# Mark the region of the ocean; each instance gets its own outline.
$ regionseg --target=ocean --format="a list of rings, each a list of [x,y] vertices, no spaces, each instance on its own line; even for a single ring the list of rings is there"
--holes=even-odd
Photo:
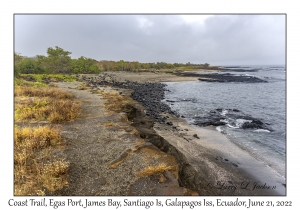
[[[221,72],[233,74],[236,76],[253,76],[268,82],[265,83],[226,82],[212,82],[200,81],[178,82],[166,82],[168,91],[165,92],[165,98],[163,102],[169,105],[173,111],[184,117],[190,124],[194,123],[196,118],[206,117],[217,110],[220,111],[225,125],[216,126],[216,130],[223,133],[235,144],[272,169],[281,176],[286,178],[286,70],[285,66],[273,65],[268,66],[227,66],[228,72]],[[250,116],[263,122],[268,128],[257,128],[247,129],[243,128],[243,124],[250,121],[243,118],[229,113],[233,110],[237,110],[244,116]]]

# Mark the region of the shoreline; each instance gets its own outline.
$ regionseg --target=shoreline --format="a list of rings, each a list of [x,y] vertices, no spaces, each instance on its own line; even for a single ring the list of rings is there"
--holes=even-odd
[[[202,127],[198,127],[189,124],[183,119],[177,118],[173,116],[168,119],[181,131],[179,132],[172,130],[155,129],[157,133],[173,145],[185,155],[196,170],[200,173],[208,168],[206,176],[210,183],[214,183],[213,187],[219,190],[223,190],[222,195],[285,195],[286,193],[284,178],[268,167],[261,161],[256,159],[247,152],[243,150],[232,142],[226,135],[219,132],[215,129],[215,126]],[[257,190],[264,185],[272,187],[276,186],[276,189],[270,191],[260,192],[251,192],[256,184]],[[188,139],[188,142],[182,141],[182,138]],[[193,137],[196,133],[199,139]],[[244,190],[243,185],[248,185]],[[235,187],[235,192],[230,191]],[[215,178],[208,178],[212,176]]]
[[[249,154],[230,141],[225,135],[219,132],[214,128],[201,128],[190,125],[183,119],[167,114],[165,119],[167,119],[168,123],[156,122],[153,129],[160,136],[172,146],[177,150],[175,153],[181,153],[178,155],[171,151],[173,149],[159,148],[162,150],[174,156],[178,163],[182,159],[186,159],[178,165],[184,165],[188,164],[188,169],[180,168],[182,178],[179,180],[181,184],[188,187],[193,190],[197,191],[201,195],[286,195],[285,182],[283,178],[277,176],[268,168]],[[169,82],[192,81],[198,80],[198,77],[188,77],[165,74],[143,73],[134,74],[127,72],[109,72],[108,74],[114,77],[116,81],[128,81],[141,83],[150,82]],[[153,142],[150,139],[150,142],[159,147],[161,143]],[[186,169],[190,174],[185,175],[184,172]],[[276,189],[266,190],[269,186]],[[197,154],[201,151],[201,157]],[[198,138],[194,137],[196,133]],[[250,190],[251,187],[256,190]],[[201,183],[196,186],[197,182]],[[210,178],[213,176],[218,178]],[[249,189],[246,189],[246,184]]]

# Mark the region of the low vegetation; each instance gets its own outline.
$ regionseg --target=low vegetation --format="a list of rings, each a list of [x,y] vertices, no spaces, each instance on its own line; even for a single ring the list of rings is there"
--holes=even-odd
[[[20,78],[25,80],[29,80],[34,82],[38,82],[42,83],[47,82],[45,83],[54,82],[58,82],[62,81],[67,82],[71,82],[79,80],[76,76],[64,74],[20,74]]]
[[[133,100],[129,97],[123,96],[121,95],[117,92],[101,92],[101,94],[107,101],[104,105],[108,110],[118,112],[122,111],[125,112],[130,112],[132,108],[133,104],[132,106]]]
[[[17,125],[14,130],[14,195],[45,195],[45,191],[47,190],[51,192],[62,188],[68,184],[67,180],[68,176],[68,163],[64,160],[51,160],[52,148],[59,145],[62,145],[61,137],[57,128],[46,126],[41,126],[33,128],[27,127],[19,128]]]
[[[173,167],[162,164],[160,164],[156,166],[149,166],[145,169],[139,172],[139,175],[142,177],[150,176],[153,175],[165,172],[166,171],[168,171],[172,169],[172,168]]]
[[[25,121],[29,120],[40,121],[46,121],[58,123],[75,120],[79,116],[80,112],[80,103],[73,100],[74,96],[70,93],[61,91],[57,89],[46,86],[40,85],[40,83],[35,83],[25,82],[24,81],[22,85],[19,81],[15,86],[15,121]]]
[[[61,123],[74,120],[80,115],[80,103],[76,101],[73,95],[55,88],[43,83],[43,76],[35,75],[36,82],[25,81],[20,77],[14,80],[15,89],[14,94],[15,99],[14,104],[15,115],[14,116],[16,125],[14,131],[14,195],[46,195],[62,188],[68,185],[68,171],[69,163],[65,160],[54,155],[55,151],[59,150],[64,146],[57,123]],[[47,123],[43,126],[35,126],[29,122],[40,122],[42,121]]]

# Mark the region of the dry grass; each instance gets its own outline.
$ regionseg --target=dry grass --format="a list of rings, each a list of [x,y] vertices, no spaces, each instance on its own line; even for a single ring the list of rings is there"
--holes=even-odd
[[[88,88],[88,84],[86,83],[84,83],[77,87],[78,90],[87,90]]]
[[[156,166],[149,166],[145,169],[139,172],[139,174],[142,178],[143,177],[154,175],[160,173],[162,173],[166,171],[172,170],[172,167],[171,166],[167,166],[163,164],[160,164]]]
[[[14,134],[14,195],[45,195],[46,192],[53,192],[68,185],[68,170],[69,164],[65,160],[54,158],[53,151],[58,149],[63,145],[62,140],[57,127],[49,126],[40,126],[35,128],[29,127],[22,127],[24,128],[15,127]],[[15,101],[14,105],[15,111],[15,120],[20,122],[45,121],[58,123],[75,120],[80,114],[80,103],[75,101],[73,95],[67,92],[61,91],[55,88],[51,88],[43,83],[36,83],[28,82],[18,79],[15,82]]]
[[[69,165],[65,160],[60,160],[47,164],[43,165],[43,166],[41,169],[41,183],[42,181],[44,187],[53,192],[54,191],[68,185],[67,177],[67,173]]]
[[[15,145],[15,149],[22,148],[26,148],[31,150],[36,149],[41,149],[53,145],[51,146],[56,145],[61,143],[61,137],[59,134],[57,129],[53,127],[47,126],[40,126],[36,128],[33,128],[25,127],[21,129],[17,127],[15,129],[14,133]]]
[[[53,98],[44,98],[42,99],[31,99],[21,104],[15,103],[15,121],[23,121],[32,120],[41,121],[45,120],[51,122],[58,123],[75,120],[80,114],[80,103],[65,99],[57,100]]]
[[[80,103],[73,100],[75,98],[72,94],[53,88],[52,89],[47,87],[36,88],[31,86],[16,86],[15,89],[15,121],[26,121],[30,120],[41,121],[47,121],[51,122],[58,123],[75,120],[81,113],[80,108]],[[22,100],[19,99],[22,98]]]
[[[46,159],[49,159],[52,147],[58,145],[62,145],[61,137],[57,128],[46,126],[42,126],[35,128],[31,128],[27,127],[21,128],[16,127],[14,134],[14,188],[14,195],[45,195],[45,189],[53,192],[54,191],[60,189],[68,184],[67,177],[68,163],[64,160],[58,160],[46,163]],[[44,154],[41,158],[40,153]]]
[[[108,102],[104,103],[105,106],[108,110],[118,112],[122,111],[126,111],[126,107],[130,104],[133,103],[132,99],[128,97],[120,95],[118,92],[113,92],[113,91],[111,92],[101,92],[101,94],[107,101]]]
[[[67,92],[56,89],[51,88],[47,87],[42,87],[38,88],[33,86],[22,85],[20,86],[16,86],[14,95],[17,96],[39,97],[49,97],[59,99],[73,99],[74,97],[72,94]]]
[[[149,161],[154,158],[159,163],[161,163],[159,165],[155,167],[151,166],[140,172],[141,177],[142,176],[146,176],[149,172],[149,175],[155,174],[155,170],[157,173],[164,172],[164,168],[165,169],[169,171],[173,174],[176,179],[178,179],[178,165],[174,157],[170,155],[163,152],[157,148],[153,146],[141,146],[143,147],[137,149],[136,152],[145,154],[145,161]]]

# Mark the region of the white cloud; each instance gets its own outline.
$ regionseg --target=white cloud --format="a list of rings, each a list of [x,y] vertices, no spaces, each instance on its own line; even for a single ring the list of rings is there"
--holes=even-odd
[[[139,27],[145,29],[151,27],[153,24],[153,22],[152,22],[148,19],[144,17],[138,17],[137,20],[139,24]]]
[[[188,23],[197,23],[204,24],[204,21],[208,18],[214,16],[212,15],[181,15],[182,18]]]
[[[71,52],[74,58],[84,56],[100,60],[104,59],[111,60],[124,60],[146,62],[155,62],[184,63],[188,62],[197,63],[209,63],[213,65],[234,64],[283,64],[285,60],[285,15],[279,15],[71,15],[30,15],[25,17],[16,18],[15,25],[15,51],[27,56],[31,56],[45,53],[48,47],[58,46]]]

